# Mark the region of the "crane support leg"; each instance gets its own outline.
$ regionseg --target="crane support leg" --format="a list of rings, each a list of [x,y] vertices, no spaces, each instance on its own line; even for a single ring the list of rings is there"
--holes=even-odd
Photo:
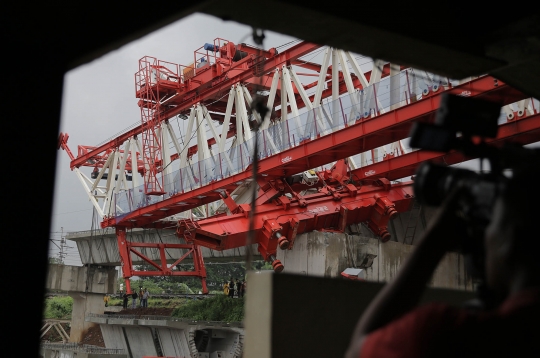
[[[122,274],[126,281],[126,292],[131,292],[129,278],[136,276],[140,277],[159,276],[180,276],[197,277],[201,279],[202,289],[203,295],[208,293],[206,282],[206,272],[203,258],[200,247],[191,241],[184,244],[158,243],[153,243],[131,242],[126,239],[126,233],[125,228],[117,227],[117,237],[119,250],[122,266]],[[136,255],[143,261],[154,268],[154,270],[135,270],[131,257],[132,254]],[[180,271],[177,267],[181,262],[189,256],[193,259],[194,270],[190,271]],[[167,261],[173,259],[167,252],[166,249],[180,249],[185,250],[184,254],[169,265]],[[159,254],[159,260],[154,260],[142,253],[140,249],[156,249]]]

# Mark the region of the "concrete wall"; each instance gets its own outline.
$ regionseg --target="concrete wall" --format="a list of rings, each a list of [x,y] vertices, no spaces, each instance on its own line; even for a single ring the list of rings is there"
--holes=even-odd
[[[242,325],[238,323],[210,322],[196,321],[166,317],[147,316],[137,317],[133,316],[97,315],[91,315],[86,318],[87,323],[92,323],[100,325],[106,347],[124,349],[130,358],[141,358],[146,355],[155,356],[194,357],[209,357],[216,351],[221,352],[223,358],[236,358],[242,356],[244,331]],[[206,331],[208,335],[208,343],[204,351],[197,351],[195,343],[195,337],[198,331]]]
[[[70,292],[69,294],[73,299],[73,306],[71,323],[70,336],[69,342],[79,342],[82,340],[84,332],[96,324],[90,322],[86,322],[85,318],[88,313],[103,314],[105,308],[103,299],[104,295],[102,294],[78,292]]]
[[[237,347],[240,342],[240,338],[238,332],[215,329],[211,329],[210,334],[211,338],[205,351],[210,353],[215,352],[223,352],[222,358],[232,358],[238,355],[234,353],[240,353],[241,349],[237,352]]]
[[[159,340],[160,344],[162,348],[162,352],[164,356],[178,357],[189,357],[191,354],[188,340],[183,330],[172,329],[164,327],[156,328],[156,334]]]
[[[84,320],[86,315],[92,313],[99,314],[103,314],[105,309],[103,298],[105,294],[116,292],[117,271],[115,267],[90,265],[86,266],[75,266],[51,264],[48,268],[46,283],[46,290],[58,290],[67,291],[69,295],[73,298],[73,305],[70,335],[69,342],[80,342],[85,331],[95,324]]]
[[[120,354],[98,353],[90,353],[65,349],[43,349],[42,354],[43,358],[127,358],[127,354]]]
[[[124,349],[128,346],[124,334],[123,327],[118,325],[109,325],[105,324],[100,326],[105,346],[108,348]]]
[[[59,290],[71,292],[73,291],[77,292],[112,293],[116,291],[117,272],[114,267],[99,266],[76,266],[49,264],[46,281],[46,289],[51,290]]]
[[[340,233],[314,231],[300,235],[296,239],[292,250],[278,251],[277,258],[282,261],[285,268],[283,272],[325,277],[340,277],[340,273],[348,267],[357,267],[371,255],[376,255],[370,267],[366,269],[366,280],[370,281],[385,282],[391,280],[397,273],[401,265],[414,249],[414,246],[392,241],[383,244],[377,239]],[[432,277],[431,286],[443,288],[464,289],[473,289],[472,282],[465,272],[463,256],[455,253],[449,253],[443,259]]]
[[[259,273],[249,273],[248,278],[250,290],[247,296],[244,320],[246,331],[244,358],[290,358],[343,357],[350,342],[350,338],[359,318],[384,284],[377,282],[365,282],[300,275],[275,274],[270,271],[264,271]],[[427,288],[420,300],[421,305],[430,302],[438,302],[458,306],[474,298],[476,294],[472,291],[435,288]]]
[[[153,339],[152,332],[150,327],[132,326],[123,327],[125,334],[126,340],[129,344],[128,345],[128,350],[132,358],[141,358],[145,356],[159,356]]]
[[[40,345],[40,356],[44,358],[127,358],[127,354],[122,350],[105,348],[89,345],[80,345],[71,343],[65,344],[47,343]]]

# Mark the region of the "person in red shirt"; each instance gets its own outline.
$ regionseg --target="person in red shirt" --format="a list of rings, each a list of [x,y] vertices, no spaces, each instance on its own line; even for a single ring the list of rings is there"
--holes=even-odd
[[[370,304],[358,322],[346,354],[345,358],[401,357],[540,357],[540,236],[538,224],[539,216],[540,191],[535,188],[534,182],[540,175],[540,165],[532,165],[514,173],[513,178],[508,182],[493,208],[492,219],[484,234],[486,287],[495,303],[487,309],[473,311],[437,303],[416,307],[424,290],[439,262],[447,252],[456,250],[466,236],[464,222],[459,218],[458,205],[463,198],[464,190],[458,188],[452,192],[434,216],[419,243],[394,280],[385,286]]]

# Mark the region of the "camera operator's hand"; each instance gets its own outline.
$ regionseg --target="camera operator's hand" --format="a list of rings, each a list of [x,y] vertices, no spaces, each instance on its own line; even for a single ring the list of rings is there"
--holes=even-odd
[[[461,211],[462,203],[465,199],[468,192],[462,186],[457,186],[451,192],[440,207],[438,208],[428,224],[427,228],[422,240],[427,241],[444,252],[453,251],[457,251],[461,248],[464,241],[468,238],[467,230],[467,226],[463,218],[463,214]]]
[[[450,194],[431,219],[423,235],[393,281],[386,285],[379,293],[366,310],[358,323],[346,356],[348,358],[358,357],[365,336],[407,312],[417,305],[420,298],[435,269],[442,258],[447,252],[458,249],[467,237],[466,231],[467,227],[459,210],[467,198],[465,190],[458,186]]]

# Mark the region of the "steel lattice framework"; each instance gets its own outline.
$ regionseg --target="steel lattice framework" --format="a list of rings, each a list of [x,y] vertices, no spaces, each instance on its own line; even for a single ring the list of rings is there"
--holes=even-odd
[[[94,206],[103,218],[102,227],[116,227],[124,277],[158,275],[196,276],[201,278],[206,293],[206,275],[199,244],[219,251],[246,245],[251,187],[257,185],[255,227],[258,252],[280,272],[284,267],[276,258],[277,249],[292,250],[296,235],[314,230],[344,231],[348,225],[364,222],[383,241],[389,240],[388,223],[397,213],[407,211],[414,197],[410,183],[391,183],[412,175],[421,162],[429,160],[453,164],[469,159],[456,152],[444,154],[410,150],[402,145],[414,121],[432,122],[443,92],[488,99],[502,103],[504,113],[498,137],[491,141],[497,145],[510,141],[526,144],[540,141],[540,121],[537,102],[489,75],[454,81],[421,71],[375,60],[371,70],[364,72],[352,53],[302,41],[280,53],[274,48],[266,51],[218,38],[196,50],[191,65],[179,65],[147,56],[141,59],[135,78],[136,95],[141,112],[140,125],[99,146],[79,146],[76,158],[67,146],[68,134],[60,134],[59,145],[71,158],[71,169],[75,172]],[[178,244],[133,243],[126,238],[126,229],[138,227],[167,227],[172,223],[177,226]],[[256,91],[265,98],[269,111],[263,118],[250,108]],[[154,267],[156,271],[136,271],[132,264],[132,255],[138,256]],[[196,268],[192,271],[177,271],[176,266],[190,254]],[[186,249],[185,254],[169,263],[165,254],[167,248]],[[258,177],[253,179],[250,170],[257,135]],[[141,252],[142,248],[159,250],[161,262],[153,262]],[[303,59],[315,53],[323,55],[320,64]],[[173,128],[172,121],[184,121],[184,134]],[[93,168],[89,178],[81,171],[81,167]],[[191,210],[198,210],[199,216],[192,215]],[[316,81],[303,83],[315,76]]]

